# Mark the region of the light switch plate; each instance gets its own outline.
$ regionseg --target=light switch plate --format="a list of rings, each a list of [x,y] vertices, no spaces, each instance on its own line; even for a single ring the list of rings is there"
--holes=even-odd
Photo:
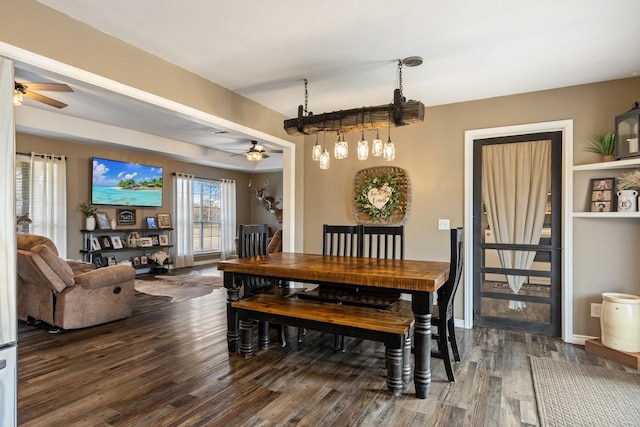
[[[448,219],[439,219],[438,222],[438,229],[441,230],[449,230],[450,228],[450,220]]]
[[[591,317],[601,317],[602,304],[598,303],[591,303]]]

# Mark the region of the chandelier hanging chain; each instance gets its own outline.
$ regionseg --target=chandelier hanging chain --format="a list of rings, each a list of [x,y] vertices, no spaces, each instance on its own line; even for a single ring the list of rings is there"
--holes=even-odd
[[[309,115],[308,106],[308,98],[309,96],[307,86],[308,86],[308,82],[306,78],[304,80],[304,87],[305,91],[304,100],[304,109],[305,115]]]
[[[402,73],[402,67],[403,65],[401,60],[398,60],[398,71],[399,89],[400,97],[402,97],[403,93]]]

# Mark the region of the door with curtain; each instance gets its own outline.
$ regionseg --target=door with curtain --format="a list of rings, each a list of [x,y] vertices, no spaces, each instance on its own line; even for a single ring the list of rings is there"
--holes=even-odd
[[[561,330],[561,246],[562,132],[549,132],[474,140],[473,229],[475,243],[473,253],[474,325],[560,336]]]

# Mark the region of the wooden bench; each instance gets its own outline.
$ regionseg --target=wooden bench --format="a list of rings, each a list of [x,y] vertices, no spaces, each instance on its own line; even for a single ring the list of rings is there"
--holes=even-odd
[[[395,395],[399,395],[402,391],[404,381],[409,380],[411,375],[411,335],[415,318],[402,313],[377,309],[301,300],[294,297],[280,297],[272,295],[257,295],[232,302],[232,306],[237,309],[240,322],[240,353],[247,358],[253,356],[253,320],[282,324],[315,330],[328,333],[354,337],[384,343],[387,373],[387,389]]]

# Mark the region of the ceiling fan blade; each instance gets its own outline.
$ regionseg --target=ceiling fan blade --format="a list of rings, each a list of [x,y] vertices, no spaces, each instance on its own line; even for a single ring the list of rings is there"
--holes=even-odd
[[[283,150],[263,150],[263,152],[270,153],[278,154],[282,154],[283,152]]]
[[[262,153],[262,157],[263,159],[267,158],[271,157],[263,152]]]
[[[67,92],[74,92],[68,85],[61,83],[46,83],[24,82],[18,82],[24,86],[26,90],[35,91],[46,91]]]
[[[25,91],[24,96],[40,102],[57,108],[63,108],[67,106],[67,104],[61,102],[51,98],[35,93],[29,91]]]

